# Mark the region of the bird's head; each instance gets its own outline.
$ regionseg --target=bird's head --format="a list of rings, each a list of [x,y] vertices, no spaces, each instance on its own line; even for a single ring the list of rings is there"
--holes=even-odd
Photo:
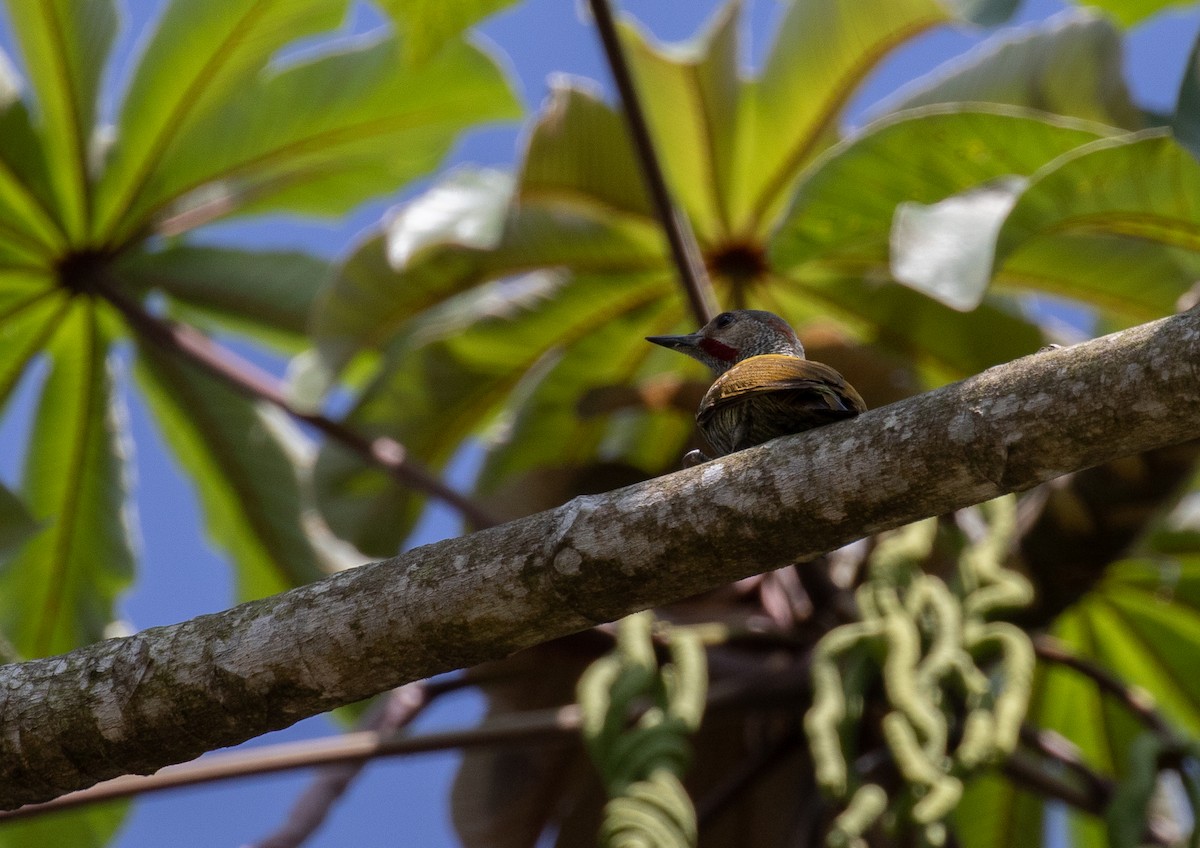
[[[719,375],[738,362],[753,356],[768,354],[779,354],[805,358],[804,348],[792,328],[780,317],[770,312],[759,310],[739,310],[720,313],[696,333],[682,335],[647,337],[647,341],[682,352],[702,362]]]

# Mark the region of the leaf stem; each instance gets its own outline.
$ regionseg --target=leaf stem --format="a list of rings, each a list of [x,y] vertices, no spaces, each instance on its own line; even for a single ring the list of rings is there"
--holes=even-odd
[[[634,145],[635,152],[654,205],[668,241],[673,261],[685,290],[692,313],[701,325],[708,323],[718,310],[716,296],[704,265],[695,236],[685,215],[678,210],[670,195],[659,159],[654,147],[643,108],[635,87],[629,65],[621,47],[612,12],[607,0],[588,0],[598,29],[605,55],[618,91]]]
[[[153,315],[139,302],[127,296],[105,281],[92,281],[92,291],[113,306],[140,337],[190,361],[246,396],[272,404],[292,417],[309,425],[388,473],[400,484],[443,501],[456,509],[478,530],[493,526],[498,522],[479,505],[451,487],[408,455],[403,445],[388,437],[369,438],[322,414],[301,411],[292,405],[277,378],[214,341],[193,327]]]

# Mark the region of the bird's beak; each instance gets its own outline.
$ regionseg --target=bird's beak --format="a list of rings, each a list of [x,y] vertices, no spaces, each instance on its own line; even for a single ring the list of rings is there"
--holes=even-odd
[[[701,332],[691,333],[692,334],[679,335],[657,336],[646,337],[646,341],[665,347],[686,352],[697,349],[702,338]]]

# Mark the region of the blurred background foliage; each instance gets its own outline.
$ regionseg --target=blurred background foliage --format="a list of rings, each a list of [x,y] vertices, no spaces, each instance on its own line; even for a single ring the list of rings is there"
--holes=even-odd
[[[269,213],[335,217],[433,172],[459,134],[480,123],[523,117],[495,47],[477,47],[469,27],[513,0],[379,2],[392,31],[294,49],[340,24],[349,0],[174,0],[146,43],[110,127],[98,117],[97,97],[118,19],[117,0],[7,0],[27,79],[0,63],[0,412],[28,373],[43,373],[19,486],[0,490],[0,627],[8,660],[60,653],[112,633],[116,599],[135,580],[140,532],[129,508],[132,455],[117,351],[134,341],[132,381],[198,493],[208,531],[235,570],[239,599],[259,597],[402,548],[427,504],[431,490],[406,485],[340,438],[321,437],[285,411],[328,419],[365,440],[384,439],[437,473],[470,444],[484,453],[471,498],[498,521],[671,471],[694,439],[692,415],[707,378],[695,364],[640,342],[643,336],[695,329],[620,111],[587,79],[561,77],[531,116],[515,171],[465,167],[438,174],[424,192],[393,209],[336,263],[305,254],[212,246],[193,237],[213,223]],[[721,307],[773,309],[795,324],[812,357],[841,369],[873,408],[1058,343],[1143,322],[1192,305],[1200,257],[1200,71],[1193,51],[1172,114],[1149,112],[1132,99],[1121,72],[1124,33],[1169,3],[1089,2],[1038,26],[1009,30],[878,103],[863,126],[847,128],[842,110],[888,51],[937,26],[1000,26],[1016,5],[1006,0],[790,0],[761,67],[747,75],[741,49],[742,4],[730,1],[686,44],[663,44],[632,18],[619,29],[671,192],[691,228]],[[1200,641],[1200,538],[1194,489],[1195,445],[1184,445],[1075,475],[1024,498],[1016,556],[1039,589],[1040,604],[1022,620],[1152,694],[1182,731],[1200,733],[1200,681],[1190,672]],[[501,808],[490,805],[492,753],[468,757],[454,803],[469,845],[528,845],[550,823],[569,846],[594,810],[567,803],[578,752],[525,751],[533,780]],[[1061,732],[1097,770],[1120,780],[1139,730],[1085,678],[1052,665],[1039,670],[1029,723]],[[772,622],[809,639],[828,627],[806,577],[775,575],[682,606],[674,616]],[[1045,801],[992,777],[970,786],[960,817],[964,845],[1032,844],[1042,837]],[[286,387],[218,379],[194,353],[217,332],[295,356]],[[509,671],[526,682],[490,689],[492,712],[562,703],[593,647],[557,646],[562,662]],[[0,833],[55,844],[104,844],[122,813],[108,807]],[[724,718],[699,738],[698,781],[710,780],[748,747],[747,714]],[[746,799],[740,826],[765,827],[782,786],[767,781]],[[1071,844],[1103,844],[1113,837],[1099,818],[1062,815]],[[729,674],[745,672],[749,659],[730,648]]]

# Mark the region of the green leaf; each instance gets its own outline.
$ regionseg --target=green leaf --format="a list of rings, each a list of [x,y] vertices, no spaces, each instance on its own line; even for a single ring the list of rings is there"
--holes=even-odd
[[[492,494],[506,480],[540,468],[583,467],[596,456],[599,445],[613,433],[613,415],[594,414],[583,408],[580,399],[591,391],[628,385],[641,375],[647,360],[658,355],[656,348],[639,342],[646,336],[670,331],[677,315],[675,305],[666,299],[655,299],[630,310],[623,305],[620,312],[599,318],[594,329],[575,343],[556,352],[545,368],[529,374],[527,392],[516,392],[501,421],[493,429],[487,456],[476,485],[479,493]],[[683,441],[693,428],[692,409],[674,418],[685,423],[682,434],[677,426],[675,438],[649,438],[653,459],[642,467],[648,472],[665,470],[658,466],[664,457],[681,455]],[[605,451],[607,462],[635,459],[636,446],[626,444],[623,451]]]
[[[1040,289],[1105,307],[1122,323],[1146,317],[1147,303],[1158,308],[1151,318],[1170,310],[1200,270],[1200,228],[1192,212],[1200,198],[1200,166],[1159,130],[1099,140],[1070,151],[1040,168],[1029,180],[988,187],[998,200],[979,190],[920,210],[909,204],[898,210],[893,238],[893,270],[899,279],[957,305],[971,305],[993,276],[1002,284]],[[1080,248],[1087,248],[1088,262],[1080,262]],[[1111,266],[1101,261],[1106,256],[1117,264]]]
[[[580,81],[566,77],[551,79],[551,92],[531,132],[518,184],[522,202],[574,202],[592,207],[597,211],[608,210],[654,221],[655,215],[624,119],[621,114],[604,102],[600,93],[582,86]],[[664,167],[672,166],[665,160]]]
[[[1080,9],[998,35],[902,89],[898,100],[887,104],[894,112],[939,103],[989,102],[1015,105],[1132,130],[1144,127],[1144,120],[1122,77],[1122,37],[1109,20]]]
[[[738,99],[741,82],[738,74],[737,31],[739,3],[727,3],[718,13],[707,32],[688,45],[655,46],[648,35],[631,23],[624,24],[623,33],[631,64],[658,155],[678,203],[688,215],[699,239],[707,243],[728,237],[731,227],[727,204],[733,180]],[[628,177],[641,178],[637,165],[624,172]]]
[[[1017,253],[1009,257],[996,277],[997,286],[1048,293],[1086,303],[1097,308],[1113,329],[1148,322],[1178,309],[1180,298],[1200,276],[1200,254],[1151,242],[1083,232],[1058,234],[1050,238],[1036,238],[1022,244]]]
[[[402,36],[403,54],[406,61],[412,64],[420,64],[428,60],[447,42],[480,20],[513,4],[516,0],[459,0],[449,3],[439,0],[378,0],[380,6],[394,18]]]
[[[21,656],[34,657],[59,653],[102,638],[115,617],[114,600],[133,578],[135,535],[126,464],[132,446],[125,431],[125,412],[113,385],[107,338],[92,300],[82,300],[62,319],[50,347],[51,367],[38,404],[21,484],[21,495],[35,518],[46,527],[0,570],[0,625]]]
[[[988,772],[967,782],[962,800],[954,812],[952,822],[962,848],[1022,848],[1042,844],[1044,805],[1041,798],[1033,793],[1019,791],[1011,781],[995,772]]]
[[[570,348],[613,317],[662,297],[670,290],[670,280],[661,271],[636,277],[590,275],[566,279],[551,274],[537,274],[488,286],[459,300],[453,308],[418,321],[391,356],[389,365],[346,419],[352,427],[371,436],[387,435],[404,444],[409,453],[435,468],[443,465],[466,436],[482,430],[525,376],[550,350]],[[382,472],[365,466],[343,449],[329,445],[318,458],[316,484],[320,505],[334,532],[370,555],[392,555],[411,529],[424,503],[421,495],[401,488]]]
[[[833,317],[860,340],[877,344],[926,369],[933,383],[964,378],[997,364],[1035,352],[1045,341],[1039,328],[1002,303],[984,303],[970,312],[959,312],[895,283],[882,285],[854,276],[804,281],[804,286],[782,282],[772,290],[772,304],[799,324]]]
[[[1194,658],[1200,647],[1200,559],[1194,556],[1168,561],[1162,558],[1126,560],[1113,565],[1101,584],[1057,619],[1052,633],[1076,655],[1095,663],[1127,685],[1139,687],[1184,734],[1195,736],[1200,730],[1200,681],[1196,680]],[[1061,665],[1044,665],[1040,670],[1034,705],[1027,719],[1032,725],[1055,730],[1077,745],[1086,764],[1103,774],[1122,779],[1131,764],[1130,755],[1146,728],[1120,701],[1100,688],[1090,676]],[[1096,819],[1080,819],[1073,823],[1075,840],[1084,839],[1083,844],[1105,845],[1103,823]]]
[[[117,27],[117,13],[113,0],[7,0],[8,15],[22,49],[36,98],[50,177],[57,203],[56,217],[70,240],[79,242],[86,232],[91,190],[88,165],[92,130],[95,121],[99,86]]]
[[[352,251],[320,296],[311,320],[325,369],[334,377],[357,350],[383,346],[407,320],[429,307],[475,283],[482,273],[482,251],[498,245],[512,191],[512,178],[498,171],[459,169],[409,203],[390,211],[382,234],[371,236]]]
[[[388,192],[435,166],[463,128],[482,121],[516,117],[516,102],[502,74],[491,59],[477,49],[461,43],[448,45],[420,68],[408,68],[397,62],[395,41],[359,40],[344,50],[244,81],[166,150],[117,225],[120,238],[127,238],[154,220],[165,233],[180,232],[225,216],[285,210],[315,215],[340,215],[366,199]]]
[[[1109,14],[1124,27],[1131,27],[1165,9],[1181,6],[1190,5],[1184,0],[1075,0],[1083,5],[1100,9]]]
[[[197,490],[210,538],[229,558],[235,569],[238,600],[257,598],[316,580],[326,573],[307,533],[301,490],[301,462],[287,442],[300,438],[270,411],[250,401],[197,368],[151,346],[139,346],[136,374],[163,436]]]
[[[1174,113],[1171,120],[1171,128],[1178,142],[1189,150],[1195,158],[1200,158],[1200,35],[1198,35],[1190,53],[1182,77]]]
[[[494,171],[458,170],[420,197],[390,213],[384,235],[372,237],[352,253],[320,301],[314,319],[314,334],[320,347],[322,369],[334,376],[358,349],[382,347],[414,317],[485,280],[534,269],[569,266],[578,272],[620,273],[664,266],[665,247],[661,231],[653,219],[639,214],[618,213],[601,198],[549,189],[552,178],[565,185],[565,175],[578,173],[571,163],[557,169],[536,158],[529,163],[541,181],[510,210],[511,178]],[[540,146],[540,124],[531,143],[531,150]],[[570,96],[570,103],[585,104],[587,99]]]
[[[897,0],[885,3],[847,3],[836,0],[791,3],[759,80],[747,84],[739,105],[736,167],[727,204],[732,232],[741,236],[759,232],[785,203],[797,176],[836,136],[838,114],[855,89],[885,52],[925,30],[951,19],[946,9],[934,0]]]
[[[24,503],[6,487],[0,484],[0,562],[4,561],[16,551],[18,547],[39,529],[39,523],[33,519]]]
[[[1012,205],[1013,175],[1026,175],[1105,132],[1104,126],[1010,106],[978,104],[943,104],[892,115],[867,127],[860,136],[833,147],[802,183],[770,243],[770,262],[785,274],[802,276],[818,269],[886,269],[891,252],[895,277],[959,309],[979,303],[989,277],[973,263],[989,251],[990,241],[981,237],[976,209],[980,206],[997,218]],[[846,191],[846,186],[869,186],[871,191]],[[989,224],[995,232],[1000,222]]]
[[[129,812],[130,804],[126,801],[110,801],[78,809],[41,815],[35,818],[6,822],[0,833],[0,848],[27,848],[31,846],[62,846],[72,848],[105,848],[110,845]]]
[[[1112,238],[1120,244],[1143,242],[1191,254],[1191,266],[1200,254],[1200,226],[1194,211],[1200,204],[1200,165],[1171,139],[1154,131],[1091,143],[1046,166],[1032,179],[1005,220],[996,240],[993,267],[1004,270],[1009,258],[1037,242],[1043,262],[1058,271],[1070,263],[1075,242],[1068,237],[1084,235]],[[1129,269],[1132,273],[1121,282],[1129,289],[1162,284],[1151,277],[1153,267]],[[1093,274],[1085,271],[1077,286],[1070,280],[1060,280],[1061,292],[1086,300]],[[1175,291],[1176,297],[1186,290],[1185,284]],[[1028,261],[1022,263],[1027,274],[1031,269]]]
[[[140,229],[144,220],[131,220],[150,184],[172,170],[177,148],[191,135],[199,121],[254,86],[252,81],[282,47],[300,38],[333,28],[345,14],[348,0],[207,0],[201,4],[172,0],[148,42],[124,99],[117,125],[117,140],[97,191],[93,236],[97,241]],[[276,105],[264,100],[260,108],[277,116]],[[44,6],[24,0],[10,0],[10,5]],[[219,145],[207,151],[211,156],[223,148]]]
[[[136,251],[119,258],[113,270],[118,279],[140,291],[159,291],[169,296],[175,312],[194,324],[249,335],[293,351],[304,345],[308,320],[318,293],[332,272],[327,261],[302,252],[243,251],[238,249],[179,245],[153,252]]]
[[[0,411],[4,410],[5,405],[29,364],[44,347],[61,322],[69,304],[67,299],[51,291],[39,291],[0,307]]]
[[[0,241],[10,249],[17,249],[34,264],[43,265],[62,248],[66,241],[62,225],[56,218],[55,190],[52,184],[46,157],[48,151],[35,131],[25,103],[21,99],[21,81],[5,55],[0,51]]]

